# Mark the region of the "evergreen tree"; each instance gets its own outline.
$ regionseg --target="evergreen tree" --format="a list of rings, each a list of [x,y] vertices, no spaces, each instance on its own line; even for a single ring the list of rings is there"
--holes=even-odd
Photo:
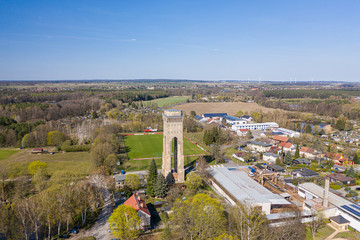
[[[307,125],[305,128],[305,132],[309,134],[313,131],[312,130],[311,125]]]
[[[295,155],[295,159],[299,158],[300,156],[299,149],[299,145],[297,145],[296,148]]]
[[[284,163],[287,164],[291,164],[292,162],[292,157],[290,152],[287,152],[285,155]]]
[[[203,140],[206,145],[210,145],[212,142],[212,136],[211,132],[210,132],[207,130],[205,130],[203,138]]]
[[[352,165],[348,170],[346,174],[348,177],[356,178],[355,177],[356,174],[354,169]]]
[[[156,183],[154,188],[154,192],[156,196],[162,198],[166,196],[168,192],[168,185],[166,180],[162,174],[160,174],[157,176]]]
[[[358,156],[356,153],[353,159],[354,164],[359,164],[360,163],[358,157]]]
[[[157,178],[157,168],[156,163],[154,159],[153,158],[148,171],[147,188],[147,195],[151,196],[155,196],[154,190]]]
[[[220,132],[219,128],[215,127],[213,127],[211,131],[211,141],[212,139],[211,143],[218,142],[220,139]]]

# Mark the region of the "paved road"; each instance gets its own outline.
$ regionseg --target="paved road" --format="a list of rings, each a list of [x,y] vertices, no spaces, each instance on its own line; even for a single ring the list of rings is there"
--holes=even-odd
[[[96,237],[97,240],[110,240],[113,238],[111,233],[108,232],[109,226],[108,221],[107,221],[111,214],[113,210],[112,200],[112,196],[108,190],[104,188],[103,192],[104,198],[105,201],[104,206],[96,222],[91,228],[87,230],[83,230],[78,234],[70,238],[71,240],[75,240],[86,236],[92,236]]]

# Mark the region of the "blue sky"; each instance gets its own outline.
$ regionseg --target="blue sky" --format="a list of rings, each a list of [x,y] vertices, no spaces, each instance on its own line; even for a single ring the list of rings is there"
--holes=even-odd
[[[348,0],[256,1],[184,0],[148,1],[125,0],[109,1],[77,1],[0,0],[0,80],[97,79],[123,79],[156,78],[214,80],[230,79],[295,80],[301,81],[316,80],[360,81],[360,0]]]

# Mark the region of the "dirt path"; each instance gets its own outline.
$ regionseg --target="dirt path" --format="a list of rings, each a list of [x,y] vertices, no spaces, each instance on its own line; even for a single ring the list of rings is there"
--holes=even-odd
[[[97,240],[110,240],[113,238],[111,233],[108,232],[109,226],[108,221],[107,221],[111,214],[113,210],[112,199],[110,192],[106,189],[103,192],[105,201],[104,206],[96,222],[90,229],[81,231],[80,233],[68,239],[74,240],[79,239],[82,237],[90,236],[94,236]]]

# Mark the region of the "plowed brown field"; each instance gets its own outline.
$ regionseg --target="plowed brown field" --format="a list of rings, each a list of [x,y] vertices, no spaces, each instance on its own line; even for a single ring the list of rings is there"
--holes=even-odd
[[[190,114],[190,111],[195,111],[197,115],[200,115],[204,113],[226,113],[229,115],[234,115],[240,110],[244,112],[248,112],[249,113],[253,111],[260,111],[260,110],[265,113],[267,112],[274,111],[275,109],[263,107],[255,103],[233,102],[212,102],[208,103],[204,102],[206,103],[187,103],[174,106],[172,108],[180,109],[181,110],[187,114]]]

